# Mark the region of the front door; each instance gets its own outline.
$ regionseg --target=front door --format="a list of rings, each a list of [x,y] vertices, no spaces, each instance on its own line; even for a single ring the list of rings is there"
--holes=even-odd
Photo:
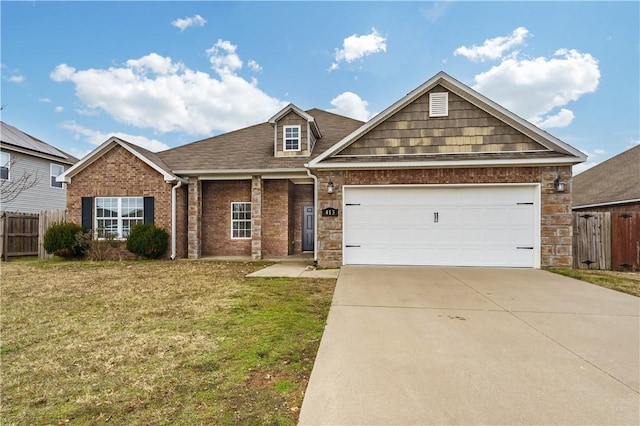
[[[303,220],[302,223],[302,251],[314,251],[314,205],[305,205],[302,209]]]

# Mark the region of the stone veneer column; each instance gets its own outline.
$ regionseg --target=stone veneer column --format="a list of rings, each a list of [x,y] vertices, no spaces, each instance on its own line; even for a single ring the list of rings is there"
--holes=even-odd
[[[257,260],[262,259],[262,208],[263,182],[260,176],[252,176],[251,195],[252,234],[251,249],[251,255],[253,260]]]
[[[188,259],[199,259],[201,256],[202,238],[201,231],[202,226],[201,222],[202,210],[202,182],[196,178],[188,184]]]

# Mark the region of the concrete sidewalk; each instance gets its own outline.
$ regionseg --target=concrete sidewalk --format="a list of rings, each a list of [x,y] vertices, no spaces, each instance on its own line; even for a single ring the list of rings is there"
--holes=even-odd
[[[276,264],[265,268],[247,275],[247,277],[290,277],[313,278],[329,278],[333,279],[338,278],[339,273],[339,269],[317,269],[308,262],[302,261],[289,261]]]
[[[341,269],[326,327],[301,410],[299,425],[558,424],[640,424],[640,299],[624,294],[540,270],[514,269],[400,267],[348,267]]]

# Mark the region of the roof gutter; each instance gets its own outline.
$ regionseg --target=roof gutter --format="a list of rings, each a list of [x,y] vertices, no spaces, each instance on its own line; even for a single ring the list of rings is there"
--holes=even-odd
[[[640,198],[636,198],[638,199],[631,199],[612,202],[608,202],[589,204],[584,205],[572,206],[573,211],[574,210],[579,209],[596,207],[609,206],[620,205],[634,203],[640,203]]]
[[[537,159],[507,160],[466,160],[444,161],[438,161],[374,162],[350,163],[322,163],[308,164],[309,169],[378,169],[401,168],[429,168],[470,167],[504,166],[505,167],[517,165],[524,166],[542,166],[550,164],[559,165],[573,165],[584,161],[577,157],[569,158],[543,158]]]

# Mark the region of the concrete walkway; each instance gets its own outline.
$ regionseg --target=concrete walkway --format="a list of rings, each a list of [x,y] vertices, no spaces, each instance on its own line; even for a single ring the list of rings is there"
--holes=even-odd
[[[348,267],[341,269],[328,320],[300,414],[300,425],[417,425],[598,424],[605,425],[640,424],[640,299],[624,294],[540,270],[514,269],[400,267]]]
[[[313,278],[338,278],[339,273],[339,269],[317,269],[308,262],[306,261],[288,261],[273,265],[247,275],[247,277],[290,277]]]

